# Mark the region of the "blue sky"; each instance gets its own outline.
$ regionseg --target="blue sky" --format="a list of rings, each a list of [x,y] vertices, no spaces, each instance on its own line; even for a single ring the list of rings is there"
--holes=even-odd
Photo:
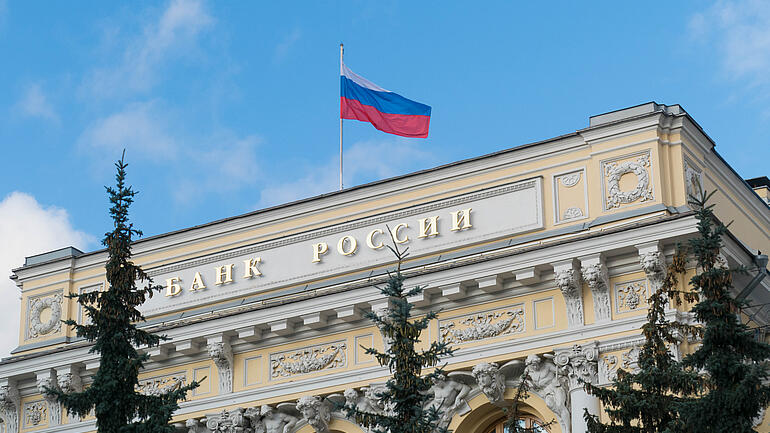
[[[361,122],[345,121],[346,185],[359,184],[560,135],[587,126],[588,116],[649,101],[682,105],[718,143],[717,149],[744,178],[768,175],[770,111],[770,3],[756,1],[628,3],[538,2],[415,2],[411,1],[217,2],[182,0],[150,2],[30,2],[0,0],[0,147],[3,161],[0,179],[0,265],[6,275],[27,256],[71,244],[86,250],[99,249],[99,238],[110,228],[104,186],[113,183],[113,162],[126,147],[130,181],[140,192],[131,217],[148,236],[334,190],[337,185],[339,91],[338,44],[344,41],[346,65],[381,86],[434,107],[429,139],[404,139],[382,133]],[[0,282],[0,288],[15,290],[10,282]]]

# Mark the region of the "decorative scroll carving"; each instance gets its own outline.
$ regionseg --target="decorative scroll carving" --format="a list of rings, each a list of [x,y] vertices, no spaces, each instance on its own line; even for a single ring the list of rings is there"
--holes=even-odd
[[[27,428],[39,425],[46,422],[48,415],[48,405],[43,399],[38,401],[31,402],[24,404],[24,427]]]
[[[241,408],[237,408],[229,411],[224,410],[218,415],[207,417],[206,427],[212,432],[223,433],[253,433],[254,429],[251,428],[249,419],[244,416],[244,410]]]
[[[201,424],[199,420],[194,418],[190,418],[185,421],[185,427],[187,427],[187,433],[204,433],[206,430],[206,426]]]
[[[568,220],[580,218],[584,216],[583,212],[580,208],[576,207],[568,207],[564,212],[562,218],[562,220]]]
[[[63,299],[62,293],[57,293],[47,296],[37,297],[29,300],[27,315],[28,319],[28,338],[36,338],[45,335],[61,332],[62,308],[61,304]],[[47,309],[50,313],[48,318],[43,319],[43,314]]]
[[[456,414],[463,415],[470,412],[470,407],[467,402],[466,399],[472,388],[466,383],[461,382],[454,377],[448,377],[444,375],[438,375],[434,380],[433,386],[431,387],[430,392],[433,396],[433,398],[428,405],[428,407],[435,407],[441,414],[439,422],[439,427],[447,427]],[[461,373],[462,377],[466,375]]]
[[[570,390],[583,387],[581,381],[595,384],[597,381],[598,367],[597,363],[598,359],[598,352],[597,343],[589,345],[574,345],[568,349],[556,349],[555,354],[554,363],[562,369],[569,381]]]
[[[19,418],[18,416],[20,403],[20,399],[18,391],[16,387],[6,382],[0,386],[0,410],[6,429],[6,433],[18,433],[19,429]]]
[[[630,349],[622,354],[621,357],[622,360],[620,364],[620,368],[627,371],[635,373],[640,369],[638,363],[640,352],[640,347],[635,346]]]
[[[521,304],[504,310],[472,314],[447,321],[440,321],[439,328],[442,341],[449,343],[460,343],[481,340],[507,334],[523,333],[525,329],[524,309]]]
[[[186,375],[183,373],[178,373],[176,374],[153,378],[139,381],[139,383],[136,388],[136,391],[142,394],[147,395],[159,396],[168,392],[174,391],[182,387],[186,382]]]
[[[611,209],[619,207],[623,204],[627,204],[640,200],[641,202],[653,200],[654,198],[647,167],[650,167],[650,154],[646,153],[640,156],[634,161],[626,161],[621,163],[615,162],[611,162],[604,165],[604,173],[607,178],[607,187],[606,208]],[[626,174],[634,174],[637,179],[637,183],[635,187],[629,191],[622,191],[620,188],[620,178]]]
[[[617,375],[617,371],[619,364],[619,360],[617,355],[611,354],[607,354],[601,356],[598,363],[598,379],[599,383],[603,384],[612,382],[616,379]]]
[[[635,311],[647,307],[648,289],[646,280],[636,280],[638,281],[633,281],[615,284],[616,311],[619,313],[625,313]]]
[[[300,374],[304,374],[322,370],[329,370],[343,367],[346,363],[346,344],[342,341],[318,345],[297,350],[272,354],[270,355],[271,375],[272,378],[287,377]]]
[[[571,328],[584,325],[582,292],[578,273],[572,268],[565,269],[555,269],[555,283],[562,293],[565,301],[567,312],[568,326]]]
[[[581,178],[582,171],[578,171],[576,172],[570,173],[563,175],[559,176],[560,181],[565,187],[569,188],[573,187],[578,184]]]
[[[80,375],[68,369],[70,371],[62,372],[57,371],[57,381],[59,389],[66,393],[78,392],[82,391],[82,381]],[[68,411],[68,419],[70,423],[81,421],[80,417],[75,414]]]
[[[544,355],[545,359],[533,353],[526,358],[526,365],[525,372],[530,390],[543,399],[547,407],[555,413],[562,428],[562,431],[567,432],[571,431],[571,421],[569,396],[565,377],[562,374],[557,366],[551,359],[551,355]]]
[[[233,356],[231,346],[225,342],[211,342],[207,348],[209,354],[217,367],[219,376],[219,390],[220,394],[231,393],[233,384],[232,370],[233,368]]]
[[[58,386],[55,376],[49,374],[43,377],[39,377],[36,384],[39,392],[43,395],[47,404],[49,420],[48,418],[49,425],[53,426],[61,424],[61,418],[62,408],[56,398],[55,394],[50,393],[48,389],[56,389]]]
[[[582,267],[582,276],[590,288],[593,296],[595,319],[597,321],[610,320],[610,307],[609,282],[606,267],[601,263],[597,263]]]
[[[297,402],[296,407],[300,412],[309,425],[311,425],[317,433],[326,433],[330,430],[328,428],[331,417],[332,405],[328,402],[316,396],[303,396]]]
[[[640,254],[640,264],[652,286],[653,291],[655,291],[663,285],[666,275],[666,268],[665,263],[661,255],[660,251],[648,251]]]

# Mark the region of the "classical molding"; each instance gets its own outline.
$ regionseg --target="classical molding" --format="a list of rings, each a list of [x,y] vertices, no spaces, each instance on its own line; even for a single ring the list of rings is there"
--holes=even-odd
[[[556,285],[560,290],[564,298],[566,306],[568,323],[568,328],[576,328],[584,325],[584,310],[582,292],[582,286],[580,282],[580,273],[574,260],[570,259],[565,261],[554,263],[554,281]]]
[[[219,394],[225,394],[233,393],[233,356],[232,349],[229,342],[223,341],[220,337],[208,342],[207,350],[209,355],[217,367],[219,378]]]
[[[52,368],[45,371],[39,372],[38,371],[36,383],[38,391],[44,398],[47,406],[48,416],[48,426],[55,426],[61,424],[62,407],[55,396],[56,395],[48,391],[58,389],[58,382],[55,371]]]
[[[654,201],[654,196],[650,173],[651,169],[650,154],[649,150],[640,154],[624,156],[613,160],[601,162],[602,173],[605,178],[606,185],[602,184],[605,188],[606,194],[604,202],[605,210],[610,210],[639,201],[639,202]],[[620,184],[620,178],[627,174],[632,174],[636,176],[636,183],[635,187],[627,191],[622,190]]]

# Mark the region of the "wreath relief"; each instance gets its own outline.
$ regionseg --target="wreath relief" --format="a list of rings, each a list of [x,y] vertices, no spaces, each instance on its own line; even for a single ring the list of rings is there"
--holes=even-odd
[[[638,157],[636,161],[628,161],[621,163],[613,162],[605,166],[605,174],[608,179],[607,209],[617,208],[622,204],[626,204],[631,203],[637,200],[648,201],[654,199],[647,169],[650,165],[649,155],[643,155]],[[631,191],[622,191],[620,188],[620,180],[623,175],[633,173],[637,179],[637,185]]]
[[[63,297],[61,293],[46,297],[36,298],[30,301],[29,312],[29,337],[34,338],[61,330],[62,302]],[[50,317],[43,323],[41,315],[46,309],[50,309]]]

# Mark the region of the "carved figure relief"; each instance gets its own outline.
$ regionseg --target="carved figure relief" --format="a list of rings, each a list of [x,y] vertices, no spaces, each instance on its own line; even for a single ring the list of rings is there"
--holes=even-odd
[[[475,365],[471,372],[474,378],[476,383],[491,403],[500,406],[505,406],[504,394],[506,386],[506,379],[511,379],[520,377],[525,368],[525,363],[520,360],[512,360],[500,367],[495,363],[489,363],[483,362]]]
[[[637,200],[641,202],[649,201],[654,199],[653,192],[648,169],[651,165],[649,152],[637,157],[636,160],[630,160],[622,162],[613,162],[603,163],[603,172],[606,178],[606,182],[607,193],[605,207],[608,210],[620,207],[621,205],[636,202]],[[622,176],[631,174],[636,176],[636,186],[630,190],[626,191],[621,190],[620,183]]]
[[[461,377],[451,377],[454,374],[450,373],[450,377],[444,375],[440,375],[434,379],[434,383],[429,392],[434,396],[427,407],[435,407],[441,414],[439,424],[440,427],[447,427],[455,415],[463,415],[470,412],[470,407],[467,402],[466,398],[472,389],[467,383],[463,383],[461,378],[467,378],[467,373],[459,372]]]
[[[640,264],[652,286],[652,290],[656,290],[662,286],[666,275],[666,268],[664,260],[661,256],[660,251],[651,251],[640,254]]]
[[[615,286],[616,312],[625,313],[642,309],[647,307],[647,299],[649,296],[647,282],[646,280],[639,280],[630,282],[616,283]]]
[[[82,381],[79,374],[71,372],[61,373],[57,372],[57,382],[60,390],[66,393],[78,392],[82,391]],[[79,422],[80,418],[76,414],[68,412],[68,418],[69,422]]]
[[[582,267],[582,274],[583,278],[589,286],[593,296],[595,319],[597,321],[608,320],[611,318],[610,311],[610,301],[608,277],[606,267],[600,263],[595,264]]]
[[[562,293],[565,301],[567,312],[568,326],[571,328],[578,326],[582,326],[584,322],[582,292],[578,274],[571,268],[569,269],[563,269],[555,271],[555,283]]]
[[[45,335],[57,333],[61,331],[62,309],[62,304],[63,296],[61,290],[59,293],[33,298],[28,301],[28,309],[27,311],[28,323],[27,338],[36,338]]]
[[[331,403],[316,396],[303,396],[298,401],[296,406],[297,410],[301,413],[303,418],[312,426],[317,433],[327,433],[333,407]]]
[[[481,313],[476,313],[454,319],[439,322],[439,329],[442,340],[449,343],[461,343],[481,340],[507,334],[517,334],[525,331],[525,324],[524,309],[521,304],[504,310]]]
[[[699,197],[702,191],[702,173],[686,159],[684,159],[684,171],[686,186],[687,200],[689,204],[690,196]]]
[[[567,432],[571,431],[571,421],[569,396],[565,377],[557,366],[552,360],[552,355],[545,354],[542,358],[534,354],[530,354],[526,359],[525,363],[526,365],[525,372],[528,376],[528,385],[530,390],[542,398],[546,404],[546,406],[556,414],[563,431]]]
[[[272,354],[270,356],[271,374],[271,378],[288,377],[301,374],[311,373],[316,371],[336,369],[346,365],[346,344],[342,341],[332,343],[322,344],[296,350]]]

